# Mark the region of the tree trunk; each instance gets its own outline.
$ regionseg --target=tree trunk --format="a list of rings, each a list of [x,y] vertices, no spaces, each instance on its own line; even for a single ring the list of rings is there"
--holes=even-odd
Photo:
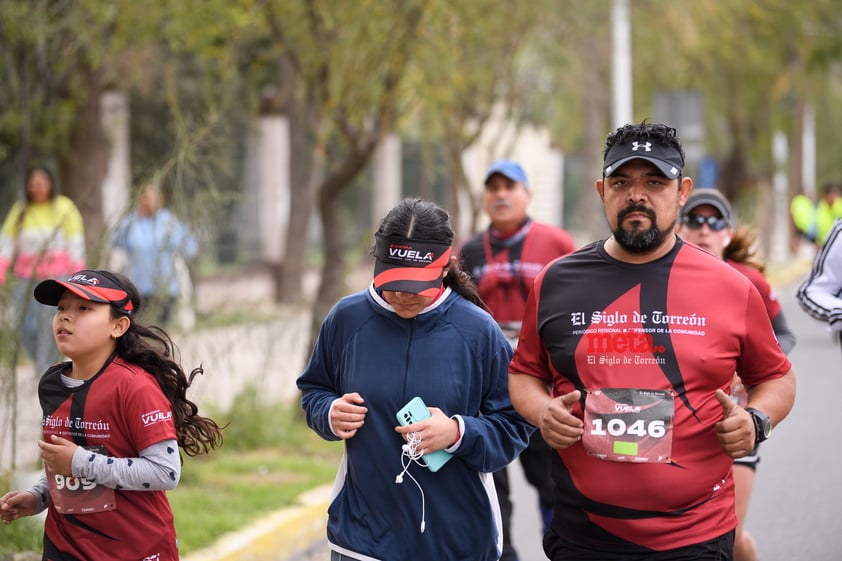
[[[100,103],[103,89],[97,76],[92,72],[88,77],[88,97],[77,113],[68,154],[60,156],[58,165],[62,193],[72,199],[79,209],[84,223],[87,260],[88,266],[97,267],[104,252],[105,226],[102,202],[102,186],[107,170],[109,148],[106,137],[102,129]]]
[[[806,110],[806,102],[799,96],[797,100],[797,118],[795,122],[795,129],[792,135],[789,153],[789,163],[788,186],[786,196],[787,205],[794,196],[805,191],[803,172],[804,168],[804,137]],[[797,251],[801,238],[791,218],[785,224],[773,225],[777,228],[787,228],[788,234],[788,245],[790,256]]]
[[[341,295],[344,283],[345,261],[345,242],[340,205],[340,198],[326,195],[322,191],[319,198],[319,206],[324,252],[324,260],[318,293],[313,305],[310,343],[307,349],[313,349],[322,321]]]
[[[291,136],[291,176],[290,207],[283,261],[280,265],[277,280],[277,298],[278,302],[296,303],[301,301],[303,294],[304,262],[307,251],[308,232],[314,203],[316,187],[321,182],[324,172],[324,158],[321,152],[312,149],[308,138],[306,125],[302,123],[302,119],[290,112]]]
[[[276,301],[287,303],[297,303],[302,300],[303,294],[304,262],[307,251],[308,232],[314,204],[316,188],[321,182],[324,174],[324,158],[322,153],[313,149],[312,131],[316,130],[318,120],[313,109],[295,95],[295,73],[286,58],[279,60],[279,82],[285,86],[285,90],[282,94],[284,109],[289,119],[290,127],[290,199],[289,217],[283,261],[277,269],[276,282]]]
[[[451,219],[451,225],[458,238],[463,231],[461,224],[461,216],[460,193],[462,190],[469,191],[469,187],[465,186],[465,182],[461,180],[462,172],[461,162],[451,154],[449,154],[448,177],[448,184],[449,212]],[[467,227],[472,230],[475,225],[472,221]]]
[[[308,348],[312,349],[322,321],[331,308],[342,295],[346,270],[346,257],[345,230],[342,223],[341,206],[341,196],[361,170],[367,165],[382,135],[373,135],[368,137],[358,137],[346,158],[341,164],[330,171],[318,189],[318,206],[320,214],[323,247],[324,251],[319,290],[312,308],[311,343]],[[325,158],[323,147],[319,146],[315,149],[314,161]]]

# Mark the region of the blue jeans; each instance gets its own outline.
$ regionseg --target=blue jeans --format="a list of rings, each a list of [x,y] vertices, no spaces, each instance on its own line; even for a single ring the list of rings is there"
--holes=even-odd
[[[18,279],[14,291],[14,299],[18,308],[18,314],[24,313],[20,330],[20,338],[22,346],[33,363],[36,376],[40,377],[48,367],[59,361],[60,356],[55,344],[52,326],[52,320],[56,311],[56,307],[43,305],[34,299],[32,292],[36,283],[27,279]]]

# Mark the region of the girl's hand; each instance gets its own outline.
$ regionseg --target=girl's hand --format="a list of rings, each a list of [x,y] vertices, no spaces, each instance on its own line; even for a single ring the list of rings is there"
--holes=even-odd
[[[451,447],[456,443],[459,433],[459,422],[447,416],[438,407],[428,407],[431,416],[419,422],[404,426],[398,426],[394,429],[403,436],[406,441],[410,433],[415,433],[420,440],[418,450],[429,453]]]
[[[41,456],[48,471],[52,473],[67,476],[73,476],[71,470],[73,454],[78,446],[73,442],[51,434],[51,443],[38,440],[38,445],[41,450]]]
[[[0,497],[0,517],[6,525],[19,518],[26,516],[32,516],[35,512],[36,500],[34,495],[27,491],[11,491]]]
[[[337,436],[344,440],[352,438],[361,427],[363,426],[367,408],[363,406],[364,400],[361,395],[355,392],[345,394],[334,403],[330,413],[330,419],[331,425]]]

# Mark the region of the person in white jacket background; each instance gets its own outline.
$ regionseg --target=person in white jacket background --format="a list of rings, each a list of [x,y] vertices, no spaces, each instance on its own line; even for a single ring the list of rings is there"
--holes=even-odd
[[[811,316],[828,324],[836,339],[840,341],[840,333],[842,333],[842,286],[842,219],[837,219],[833,225],[822,248],[816,256],[810,276],[800,285],[797,294],[797,299],[802,309]]]

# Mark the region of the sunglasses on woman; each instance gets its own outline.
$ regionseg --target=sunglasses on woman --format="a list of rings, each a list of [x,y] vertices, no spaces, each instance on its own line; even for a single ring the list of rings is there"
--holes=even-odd
[[[711,215],[712,216],[707,216],[692,214],[684,217],[684,222],[689,229],[696,230],[701,229],[703,225],[707,224],[710,229],[717,232],[723,230],[728,226],[728,222],[724,218]]]

